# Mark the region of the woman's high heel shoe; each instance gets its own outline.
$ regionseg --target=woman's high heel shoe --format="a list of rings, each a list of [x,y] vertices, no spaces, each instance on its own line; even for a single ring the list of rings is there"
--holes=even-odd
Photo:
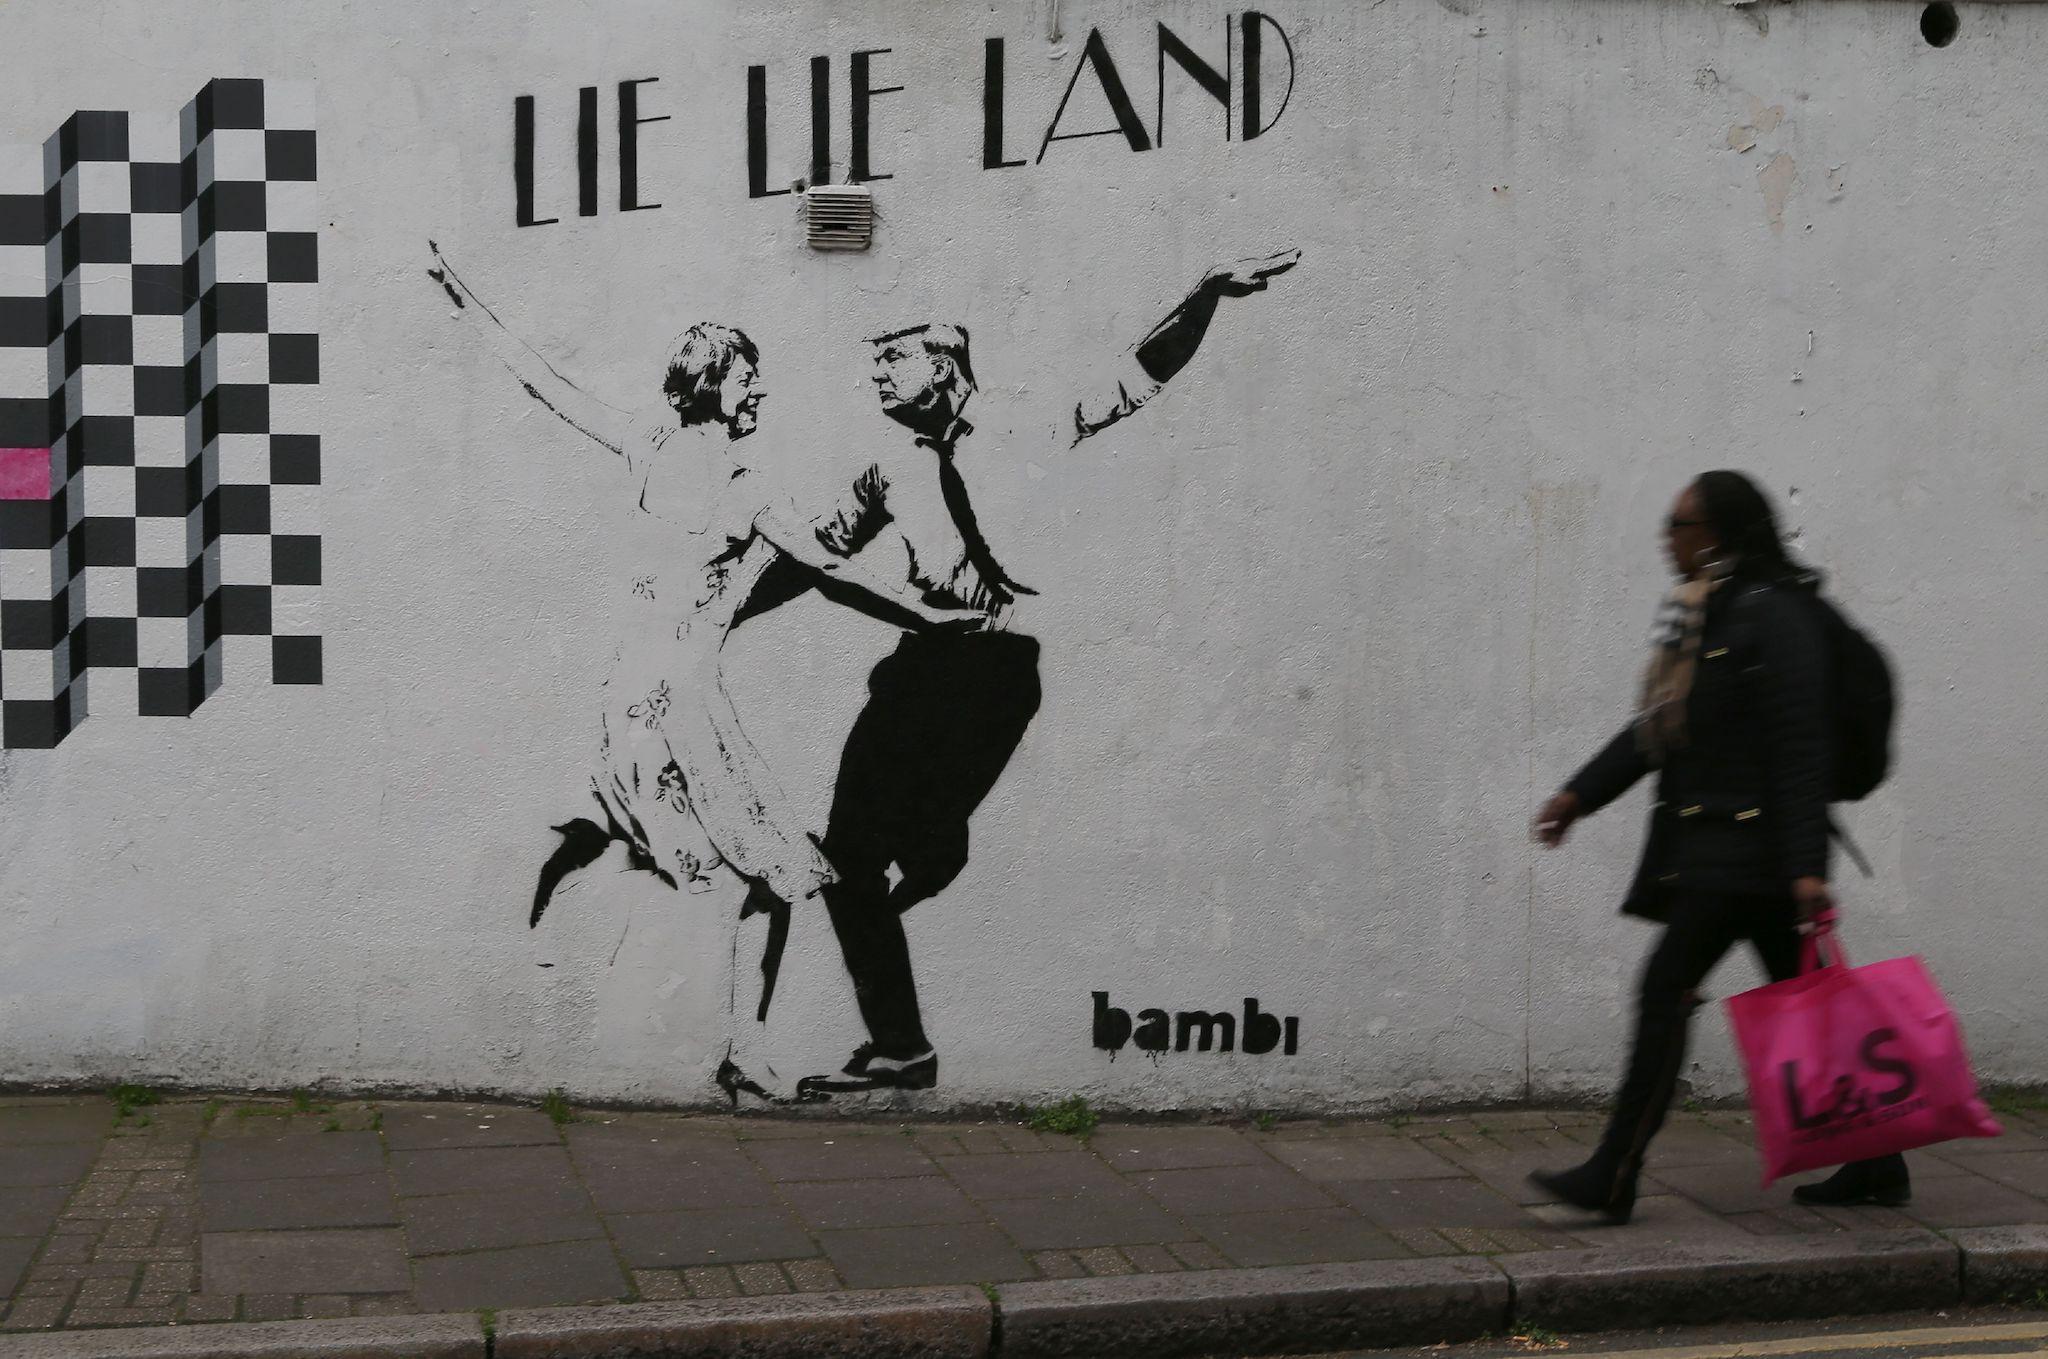
[[[771,1104],[776,1102],[773,1096],[757,1082],[748,1077],[737,1065],[727,1058],[721,1064],[716,1073],[715,1079],[720,1088],[725,1092],[734,1110],[738,1109],[741,1094],[745,1093]]]

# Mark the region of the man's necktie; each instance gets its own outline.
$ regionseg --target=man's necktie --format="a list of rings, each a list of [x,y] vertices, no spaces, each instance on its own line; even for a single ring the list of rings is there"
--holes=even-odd
[[[945,505],[964,542],[968,560],[974,566],[988,598],[969,602],[976,605],[1005,606],[1013,602],[1017,593],[1032,594],[1036,592],[1009,578],[996,560],[978,525],[963,479],[956,466],[951,445],[935,446],[938,456],[940,485]]]

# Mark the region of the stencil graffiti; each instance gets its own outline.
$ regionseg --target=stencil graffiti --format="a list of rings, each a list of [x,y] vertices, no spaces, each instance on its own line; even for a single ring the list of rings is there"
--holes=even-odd
[[[56,747],[92,712],[187,717],[226,681],[320,684],[323,659],[318,625],[320,436],[313,406],[319,375],[316,148],[311,87],[249,79],[210,80],[180,112],[77,111],[40,147],[0,148],[0,733],[8,747]]]
[[[768,915],[757,1023],[767,1020],[793,904],[820,898],[837,937],[866,1034],[840,1069],[801,1077],[790,1094],[801,1101],[872,1089],[931,1089],[939,1061],[926,1033],[902,915],[951,885],[969,863],[971,818],[1001,776],[1039,708],[1038,642],[1011,627],[1013,605],[1033,590],[1006,570],[977,512],[960,454],[974,430],[966,415],[977,390],[968,332],[953,322],[921,321],[867,340],[876,395],[885,414],[906,432],[903,446],[877,450],[838,502],[807,513],[787,496],[755,437],[769,396],[764,358],[743,330],[703,321],[684,331],[661,371],[662,408],[641,417],[598,401],[510,330],[432,242],[429,275],[534,401],[619,462],[617,530],[632,562],[628,625],[606,684],[588,810],[553,827],[559,839],[541,867],[527,918],[538,926],[564,882],[620,844],[629,865],[684,893],[706,894],[732,882],[743,894],[735,919]],[[826,597],[901,627],[900,641],[869,675],[867,700],[845,741],[824,833],[799,825],[774,774],[740,724],[720,662],[726,640],[740,623],[815,586]],[[1076,394],[1063,437],[1075,445],[1136,412],[1189,363],[1225,300],[1258,294],[1299,260],[1291,250],[1213,270],[1095,384]],[[776,1097],[729,1043],[717,1077],[728,1096]]]
[[[812,1096],[879,1087],[928,1088],[937,1082],[937,1057],[924,1031],[902,915],[950,885],[969,862],[969,820],[1004,770],[1039,707],[1038,643],[1004,627],[1004,613],[1027,588],[1003,570],[973,509],[958,455],[974,429],[964,415],[976,390],[967,332],[955,324],[925,323],[873,339],[874,381],[884,413],[907,429],[923,459],[878,461],[861,474],[845,502],[819,523],[818,537],[834,554],[858,554],[893,521],[908,578],[926,598],[977,611],[990,621],[984,630],[907,635],[870,675],[869,696],[843,751],[823,846],[840,875],[822,891],[869,1035],[839,1072],[805,1079],[799,1093]],[[1187,365],[1206,334],[1222,299],[1255,294],[1295,264],[1299,252],[1289,251],[1216,270],[1164,318],[1096,388],[1078,395],[1068,433],[1076,444],[1135,412]]]
[[[1217,105],[1222,139],[1251,143],[1274,130],[1292,99],[1297,69],[1292,40],[1271,14],[1250,10],[1224,15],[1220,33],[1190,41],[1164,23],[1155,24],[1148,61],[1124,49],[1131,70],[1152,76],[1150,127],[1109,42],[1098,28],[1088,30],[1064,82],[1052,85],[1043,108],[1018,93],[1004,37],[987,37],[980,55],[980,170],[1008,170],[1040,164],[1058,144],[1116,138],[1133,154],[1165,147],[1169,90],[1184,81]],[[513,219],[520,228],[557,225],[569,210],[568,170],[573,169],[575,214],[588,219],[603,212],[601,132],[615,124],[613,177],[620,213],[660,209],[658,187],[641,183],[643,141],[713,122],[726,111],[704,101],[730,98],[716,83],[694,96],[645,74],[607,87],[586,84],[575,89],[572,152],[548,133],[568,130],[567,101],[562,95],[513,97]],[[890,46],[851,50],[844,58],[845,121],[835,123],[834,61],[830,53],[809,56],[806,82],[761,62],[745,67],[742,117],[747,198],[766,199],[791,194],[794,171],[807,164],[809,184],[830,183],[836,165],[850,184],[888,180],[897,176],[879,168],[892,148],[875,146],[875,110],[883,99],[926,103],[934,91],[888,81],[888,63],[898,59]],[[771,113],[781,100],[808,111],[809,139],[788,173],[778,175],[770,141]],[[1109,109],[1109,126],[1079,125],[1078,109],[1099,101]],[[975,66],[962,52],[961,77]]]

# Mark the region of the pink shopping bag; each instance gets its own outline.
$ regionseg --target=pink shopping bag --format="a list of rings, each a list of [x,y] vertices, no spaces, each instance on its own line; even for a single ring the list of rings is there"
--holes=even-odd
[[[1724,1002],[1744,1061],[1765,1186],[1788,1174],[1894,1153],[1957,1138],[1999,1136],[2002,1130],[1978,1095],[1957,1021],[1919,957],[1901,957],[1859,967],[1845,965],[1828,914],[1804,945],[1801,976],[1730,997]]]

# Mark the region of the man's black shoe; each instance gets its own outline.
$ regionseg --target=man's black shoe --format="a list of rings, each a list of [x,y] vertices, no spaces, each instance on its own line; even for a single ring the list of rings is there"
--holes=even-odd
[[[840,1074],[803,1077],[797,1085],[798,1100],[824,1099],[836,1093],[883,1089],[921,1090],[936,1086],[937,1061],[935,1051],[929,1050],[904,1058],[891,1057],[880,1053],[871,1042],[859,1046]]]
[[[1893,1155],[1844,1164],[1827,1180],[1795,1187],[1792,1197],[1802,1205],[1838,1207],[1868,1205],[1899,1207],[1909,1203],[1911,1196],[1910,1177],[1902,1155]]]

